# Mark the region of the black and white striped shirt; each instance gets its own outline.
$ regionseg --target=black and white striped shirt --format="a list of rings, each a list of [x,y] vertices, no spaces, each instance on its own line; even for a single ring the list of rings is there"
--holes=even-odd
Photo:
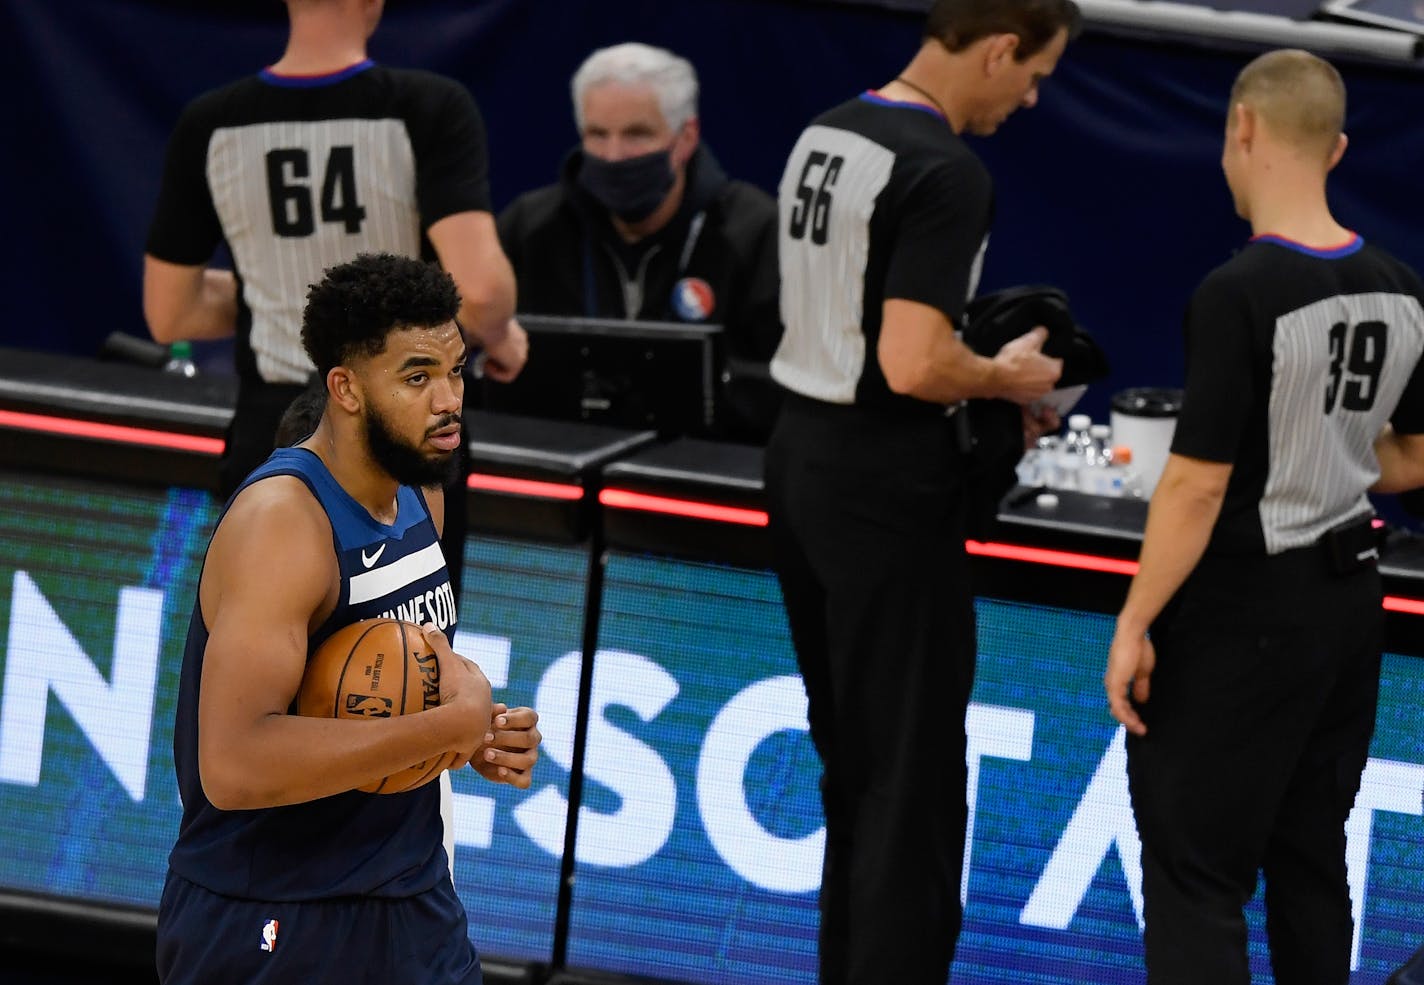
[[[367,251],[433,257],[422,233],[433,223],[457,212],[490,210],[484,126],[472,97],[458,82],[431,73],[387,68],[365,61],[335,74],[311,77],[279,76],[267,71],[198,97],[185,110],[170,140],[159,201],[146,250],[158,259],[185,265],[207,264],[220,241],[227,241],[240,283],[238,370],[271,383],[303,383],[313,370],[300,344],[301,316],[308,288],[326,269]]]
[[[939,309],[957,326],[977,285],[992,212],[992,182],[986,169],[940,114],[919,104],[894,102],[869,92],[821,115],[803,132],[790,155],[779,189],[779,250],[783,338],[771,365],[772,376],[793,392],[831,403],[943,414],[943,407],[890,392],[876,356],[885,299],[915,300]]]
[[[1314,543],[1327,529],[1371,509],[1365,493],[1379,475],[1372,444],[1387,420],[1402,434],[1424,433],[1424,374],[1418,366],[1424,349],[1424,283],[1406,266],[1356,236],[1335,249],[1312,249],[1278,237],[1259,237],[1206,278],[1193,297],[1186,318],[1187,366],[1186,391],[1172,446],[1176,454],[1234,465],[1225,500],[1209,549],[1220,553],[1276,553]]]

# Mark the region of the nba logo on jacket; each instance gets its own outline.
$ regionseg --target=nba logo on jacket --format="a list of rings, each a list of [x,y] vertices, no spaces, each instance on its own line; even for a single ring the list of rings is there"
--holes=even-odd
[[[706,320],[715,307],[715,297],[711,287],[704,279],[693,277],[684,277],[675,284],[671,299],[673,308],[677,316],[683,321],[698,322]]]

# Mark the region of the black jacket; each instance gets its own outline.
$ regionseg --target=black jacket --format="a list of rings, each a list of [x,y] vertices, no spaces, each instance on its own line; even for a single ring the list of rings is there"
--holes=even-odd
[[[724,326],[723,374],[733,377],[722,393],[725,414],[719,413],[719,436],[755,441],[769,432],[776,394],[765,369],[781,338],[776,250],[777,208],[772,197],[748,183],[730,180],[707,148],[700,146],[689,163],[683,205],[665,228],[631,246],[622,243],[605,210],[574,180],[583,161],[583,151],[575,149],[564,162],[560,183],[522,194],[497,219],[500,241],[515,271],[521,313],[662,321],[697,321]],[[674,288],[686,278],[700,279],[711,292],[682,290],[674,297]]]

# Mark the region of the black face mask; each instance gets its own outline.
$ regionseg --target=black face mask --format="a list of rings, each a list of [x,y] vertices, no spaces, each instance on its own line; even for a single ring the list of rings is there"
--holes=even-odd
[[[614,161],[602,159],[585,152],[577,178],[578,184],[615,215],[626,222],[638,222],[650,216],[662,203],[673,185],[675,178],[671,163],[670,148],[635,157]]]

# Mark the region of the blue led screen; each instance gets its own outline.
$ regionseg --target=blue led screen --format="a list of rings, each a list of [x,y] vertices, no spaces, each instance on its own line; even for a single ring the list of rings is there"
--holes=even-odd
[[[710,984],[813,983],[821,831],[815,754],[804,731],[804,702],[774,578],[763,572],[613,553],[607,560],[579,821],[568,958],[571,966]],[[180,812],[170,750],[179,657],[204,548],[218,512],[206,493],[183,489],[153,490],[0,471],[0,818],[0,890],[37,892],[104,904],[155,906]],[[972,821],[964,924],[953,983],[1141,983],[1139,848],[1127,801],[1121,736],[1102,704],[1100,677],[1112,621],[1090,613],[980,599],[978,675],[969,717]],[[550,960],[572,756],[588,558],[582,549],[476,537],[468,544],[458,649],[482,662],[501,700],[538,707],[546,742],[532,789],[493,787],[467,771],[455,778],[455,880],[471,916],[471,938],[489,956],[544,962]],[[1357,927],[1352,985],[1376,985],[1424,938],[1424,658],[1386,654],[1378,728],[1359,800],[1346,832]],[[1255,980],[1269,982],[1259,901],[1250,910]]]

